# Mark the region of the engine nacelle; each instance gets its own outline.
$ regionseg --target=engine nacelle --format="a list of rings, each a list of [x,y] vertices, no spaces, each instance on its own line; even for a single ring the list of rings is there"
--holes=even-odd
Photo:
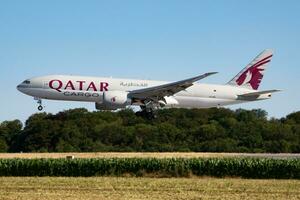
[[[124,108],[128,105],[130,105],[131,101],[127,96],[128,96],[128,93],[124,91],[105,91],[107,92],[103,92],[103,96],[102,103],[96,103],[96,109],[101,110],[114,110],[122,108]]]
[[[164,100],[161,100],[157,102],[159,103],[161,107],[166,107],[170,108],[175,107],[179,104],[178,101],[173,97],[171,96],[167,97],[168,96],[164,97]]]

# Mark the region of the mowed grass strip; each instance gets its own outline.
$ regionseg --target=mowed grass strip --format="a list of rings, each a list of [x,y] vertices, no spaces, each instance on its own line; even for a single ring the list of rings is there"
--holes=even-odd
[[[300,199],[300,180],[261,180],[239,179],[191,178],[144,178],[92,177],[87,178],[61,177],[0,177],[0,199],[40,200],[51,199],[51,200],[62,199],[70,199],[74,200],[81,199],[107,199],[111,200],[124,199],[124,200],[131,199],[159,199],[163,200],[176,199],[226,199],[230,200],[239,199]]]

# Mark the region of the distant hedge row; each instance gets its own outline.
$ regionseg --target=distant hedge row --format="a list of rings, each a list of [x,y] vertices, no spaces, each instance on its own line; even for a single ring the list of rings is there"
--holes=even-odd
[[[290,179],[300,179],[300,159],[277,159],[255,158],[165,158],[161,159],[157,158],[101,158],[99,159],[74,159],[70,160],[66,159],[0,159],[0,176],[82,176],[86,177],[91,176],[144,176],[167,177],[178,177],[201,176],[224,177],[260,178],[269,179],[267,178]]]

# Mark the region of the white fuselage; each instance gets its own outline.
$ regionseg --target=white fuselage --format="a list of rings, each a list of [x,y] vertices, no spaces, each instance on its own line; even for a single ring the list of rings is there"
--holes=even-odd
[[[61,75],[52,75],[39,77],[26,80],[17,87],[21,92],[34,97],[44,99],[74,101],[80,101],[102,103],[103,99],[103,93],[107,91],[122,91],[127,92],[138,89],[142,89],[148,87],[156,86],[168,83],[167,81],[140,80],[128,79],[121,79],[101,77],[71,76]],[[179,92],[172,96],[166,97],[167,107],[194,108],[203,108],[216,107],[240,103],[248,101],[238,99],[238,95],[253,92],[254,90],[228,85],[220,85],[196,83],[195,84],[183,91]],[[269,95],[261,95],[256,100],[268,99]],[[132,104],[132,102],[128,101],[128,105]]]

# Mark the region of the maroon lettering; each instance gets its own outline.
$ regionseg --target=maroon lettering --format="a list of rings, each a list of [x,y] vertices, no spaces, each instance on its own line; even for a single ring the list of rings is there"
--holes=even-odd
[[[105,82],[100,82],[100,91],[108,91],[108,86],[109,84]]]
[[[75,90],[75,88],[71,80],[69,80],[66,85],[64,89],[67,90],[69,88],[71,88],[71,90]]]
[[[93,89],[93,91],[97,91],[96,87],[94,83],[95,82],[91,82],[87,88],[87,91],[89,91],[89,89]]]
[[[50,88],[55,90],[59,92],[61,92],[61,89],[68,90],[76,90],[77,86],[79,90],[84,90],[84,88],[86,81],[82,81],[82,80],[72,82],[72,80],[68,80],[66,84],[65,84],[60,80],[56,79],[52,79],[54,80],[49,81],[49,86]],[[86,91],[98,91],[96,86],[94,82],[93,81],[89,83],[86,89]],[[100,88],[97,88],[101,91],[108,91],[108,86],[110,85],[106,82],[100,82]],[[76,89],[74,85],[75,82],[79,84],[77,85],[76,83]]]
[[[85,81],[75,81],[79,83],[79,90],[83,90],[83,83],[85,83]]]
[[[58,90],[56,91],[61,92],[60,88],[61,89],[63,85],[63,84],[61,80],[60,80],[54,79],[56,80],[52,80],[49,82],[49,86],[51,89]]]

